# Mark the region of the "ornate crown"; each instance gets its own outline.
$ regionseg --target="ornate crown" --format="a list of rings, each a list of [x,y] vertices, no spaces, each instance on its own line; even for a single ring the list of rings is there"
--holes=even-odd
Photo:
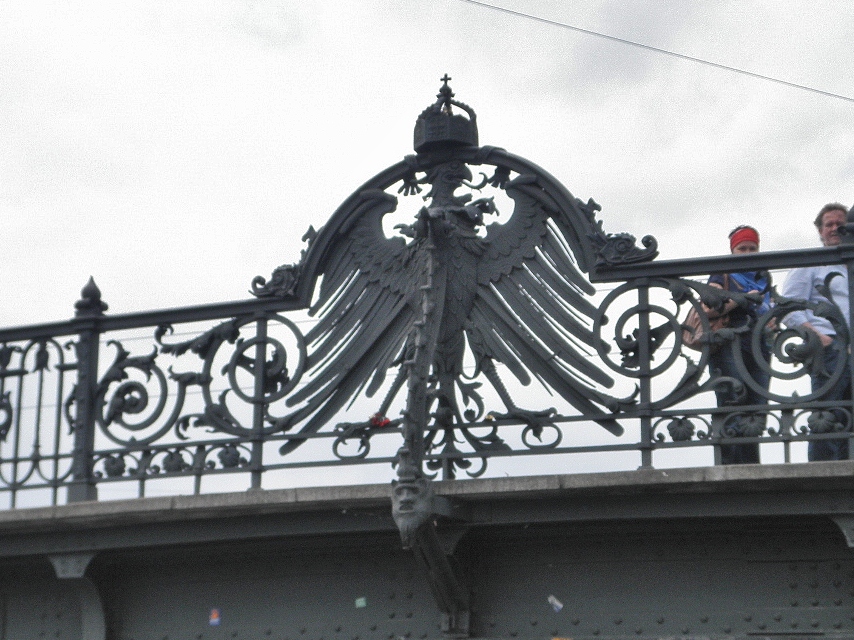
[[[414,148],[417,153],[426,152],[449,145],[478,145],[478,134],[476,122],[476,115],[473,109],[466,105],[453,99],[454,94],[448,84],[450,77],[446,74],[441,79],[444,83],[437,95],[438,100],[422,112],[417,119],[414,131]],[[452,106],[458,107],[468,114],[468,118],[460,114],[453,114]]]

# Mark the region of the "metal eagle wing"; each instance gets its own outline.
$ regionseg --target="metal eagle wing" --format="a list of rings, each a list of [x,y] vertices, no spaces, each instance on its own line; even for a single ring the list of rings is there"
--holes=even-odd
[[[414,305],[411,299],[418,286],[408,281],[415,277],[412,262],[418,259],[412,245],[401,237],[386,238],[382,225],[383,217],[396,209],[398,199],[380,190],[365,190],[349,214],[347,223],[341,227],[322,267],[323,278],[318,298],[310,310],[311,315],[320,315],[317,324],[306,334],[308,383],[288,399],[288,406],[302,405],[287,417],[287,428],[308,419],[299,432],[315,432],[366,388],[369,396],[376,392],[401,352],[415,317]]]
[[[597,348],[608,350],[591,329],[596,309],[590,299],[596,290],[582,274],[573,257],[584,249],[576,245],[583,236],[565,228],[568,223],[533,176],[520,176],[505,185],[506,194],[515,202],[514,212],[506,223],[489,225],[485,241],[485,252],[478,269],[477,293],[467,327],[469,342],[479,366],[485,357],[504,364],[523,385],[529,384],[532,377],[560,395],[582,413],[590,415],[603,412],[601,407],[615,408],[614,399],[598,391],[596,387],[611,388],[613,379],[595,364],[592,357]],[[623,431],[616,422],[604,419],[597,421],[615,434]]]

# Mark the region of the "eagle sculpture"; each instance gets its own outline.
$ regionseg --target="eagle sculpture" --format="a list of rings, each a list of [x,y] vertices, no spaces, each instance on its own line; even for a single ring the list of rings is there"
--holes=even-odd
[[[524,386],[536,380],[616,436],[623,430],[610,415],[620,402],[600,391],[614,382],[589,356],[607,349],[591,331],[596,308],[590,301],[595,290],[582,273],[594,258],[590,234],[597,205],[576,200],[553,178],[534,165],[500,149],[476,146],[475,113],[454,99],[445,81],[437,103],[425,110],[416,126],[416,155],[377,176],[349,198],[313,240],[302,263],[323,279],[311,312],[320,318],[307,336],[309,382],[287,399],[294,411],[279,421],[284,430],[298,426],[301,434],[315,433],[359,395],[373,396],[391,379],[372,419],[343,426],[365,430],[390,424],[385,415],[406,384],[406,407],[394,424],[403,424],[406,442],[400,457],[421,458],[411,450],[424,448],[424,431],[434,418],[428,440],[441,430],[465,425],[477,413],[464,408],[480,398],[476,377],[491,384],[504,406],[501,411],[490,411],[491,418],[520,420],[537,434],[556,412],[517,406],[495,367],[500,363]],[[410,194],[429,184],[423,205],[409,224],[398,225],[390,238],[384,230],[384,217],[398,209],[398,198],[385,191],[402,183],[399,193]],[[471,195],[487,186],[505,193],[514,204],[507,222],[486,224],[485,217],[496,212],[495,199]],[[473,185],[470,165],[494,165],[494,174]],[[302,441],[297,435],[283,446],[283,452],[297,447]],[[467,111],[469,118],[451,113],[454,105]],[[464,361],[474,361],[474,372],[464,372]],[[501,446],[501,440],[494,436],[488,446]]]

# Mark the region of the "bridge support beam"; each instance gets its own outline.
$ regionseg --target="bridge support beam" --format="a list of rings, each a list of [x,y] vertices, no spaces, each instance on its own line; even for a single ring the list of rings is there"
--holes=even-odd
[[[843,515],[839,514],[832,517],[833,522],[836,524],[844,536],[849,548],[854,548],[854,514],[849,514]]]
[[[58,579],[62,580],[73,589],[79,601],[81,620],[81,640],[106,640],[106,624],[102,600],[96,586],[85,574],[86,569],[95,555],[94,553],[68,553],[48,556],[51,562]]]

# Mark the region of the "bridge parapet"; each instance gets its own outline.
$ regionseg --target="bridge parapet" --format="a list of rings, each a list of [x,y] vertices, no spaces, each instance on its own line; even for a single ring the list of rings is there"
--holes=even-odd
[[[312,327],[303,297],[293,294],[221,304],[120,315],[84,311],[64,322],[0,330],[0,492],[9,508],[98,498],[97,487],[106,498],[175,493],[201,493],[244,488],[270,488],[316,484],[317,470],[326,468],[330,486],[390,477],[404,436],[401,418],[375,415],[376,403],[362,397],[350,410],[331,417],[325,427],[307,431],[293,424],[289,398],[309,381],[305,327]],[[705,289],[694,280],[678,277],[730,269],[774,269],[825,263],[852,264],[854,247],[844,246],[806,251],[645,263],[624,267],[603,265],[591,273],[593,280],[619,283],[608,295],[602,294],[592,322],[600,350],[590,358],[606,363],[624,396],[590,414],[565,405],[563,411],[514,418],[489,409],[499,398],[468,390],[477,408],[460,420],[433,416],[425,429],[424,463],[450,480],[461,471],[478,477],[493,463],[497,473],[517,473],[531,462],[553,469],[611,469],[686,466],[704,466],[720,460],[720,447],[735,443],[758,443],[770,461],[798,461],[797,443],[851,436],[851,401],[826,401],[809,390],[808,373],[814,365],[807,336],[793,331],[776,332],[768,405],[715,407],[714,387],[739,383],[709,370],[709,351],[719,342],[729,349],[739,335],[716,336],[702,352],[685,350],[678,339],[687,306],[697,307]],[[736,414],[760,415],[758,432],[740,437],[727,433],[726,417]],[[846,418],[828,429],[814,418],[831,409]],[[607,421],[619,425],[624,435],[605,433],[596,425]],[[800,303],[778,300],[777,319]],[[92,282],[83,293],[101,302]],[[520,386],[513,393],[532,399],[531,392]]]
[[[772,287],[770,271],[818,265],[839,265],[839,275],[849,274],[854,263],[854,233],[844,232],[840,246],[809,250],[659,261],[657,240],[605,232],[596,201],[580,201],[542,167],[497,147],[480,145],[475,111],[456,99],[445,74],[437,99],[416,118],[414,154],[376,174],[348,197],[319,231],[309,228],[299,263],[277,267],[269,280],[257,275],[250,285],[256,299],[123,315],[110,314],[93,279],[84,287],[72,321],[0,330],[0,497],[9,508],[123,497],[314,485],[320,468],[331,485],[397,477],[395,516],[404,535],[429,519],[431,479],[526,474],[533,461],[541,471],[644,469],[745,462],[802,461],[805,448],[852,438],[852,393],[837,393],[852,367],[850,320],[833,304],[830,280],[820,284],[823,302],[781,298]],[[800,326],[786,327],[785,316],[805,309],[829,323],[837,335],[835,357],[827,357],[817,334]],[[697,275],[763,273],[764,292],[722,292]],[[753,320],[712,330],[712,318],[735,307]],[[695,314],[703,337],[689,350],[683,346],[687,317]],[[825,380],[812,389],[810,377]]]
[[[833,301],[834,276],[845,275],[853,298],[854,224],[847,224],[840,247],[659,262],[657,240],[605,232],[595,201],[582,202],[540,166],[497,147],[479,146],[475,111],[454,98],[445,75],[437,100],[419,115],[414,134],[416,153],[380,172],[351,194],[318,232],[310,227],[300,261],[253,280],[251,300],[121,315],[110,314],[93,279],[84,287],[72,321],[0,330],[0,629],[4,637],[203,638],[228,625],[231,637],[270,637],[280,624],[282,638],[517,637],[717,637],[800,634],[850,637],[852,533],[851,461],[801,463],[805,447],[846,447],[852,432],[851,372],[851,322]],[[815,265],[839,265],[817,288],[822,302],[783,298],[773,289],[769,272]],[[757,272],[757,291],[722,291],[696,276]],[[832,326],[836,351],[825,350],[817,334],[784,318],[805,309]],[[357,611],[378,599],[399,604],[353,615],[329,580],[349,570],[341,584]],[[785,610],[786,588],[802,592],[803,572],[810,573],[807,612]],[[63,622],[48,628],[54,612],[32,608],[50,586]],[[751,570],[756,563],[776,566],[765,598]],[[739,596],[689,614],[710,589]],[[673,586],[655,592],[646,584],[645,566],[654,566]],[[650,534],[679,553],[675,565],[643,541]],[[287,608],[257,604],[284,584],[289,593]],[[736,307],[745,321],[713,329],[712,319]],[[542,617],[538,604],[560,614],[570,596],[574,612],[563,620]],[[438,624],[420,595],[429,591],[441,614]],[[630,548],[629,562],[614,558],[604,546]],[[691,328],[694,314],[703,337],[686,349]],[[427,580],[415,581],[409,569],[413,555]],[[747,561],[729,548],[743,541],[748,540]],[[708,577],[704,588],[691,583],[697,571]],[[812,548],[806,556],[798,539],[806,534]],[[224,570],[231,597],[217,587]]]

